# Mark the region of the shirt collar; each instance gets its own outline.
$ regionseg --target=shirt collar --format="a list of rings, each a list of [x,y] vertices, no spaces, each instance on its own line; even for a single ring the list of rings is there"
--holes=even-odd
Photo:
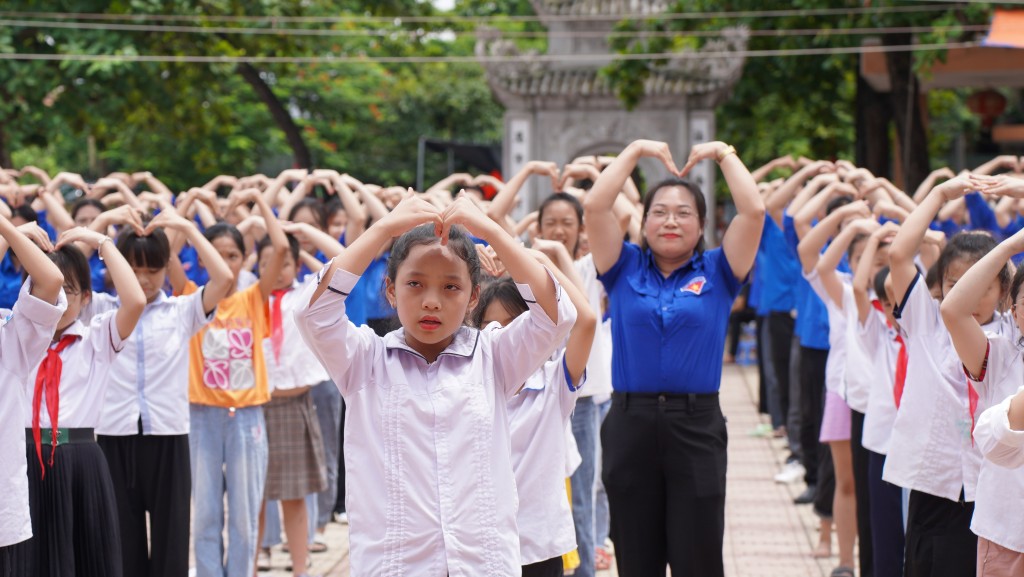
[[[82,337],[85,327],[84,323],[81,320],[77,319],[63,331],[62,336],[69,336],[67,335]]]
[[[478,329],[466,326],[462,326],[456,333],[452,343],[441,352],[439,356],[449,355],[467,358],[472,357],[477,347],[480,333]],[[406,351],[422,358],[421,354],[408,345],[405,339],[404,328],[385,334],[384,343],[386,349],[398,349]]]
[[[662,279],[668,280],[678,276],[683,276],[687,274],[691,271],[699,270],[703,271],[703,263],[704,251],[695,251],[693,255],[689,261],[676,269],[667,277],[663,276],[654,259],[652,250],[649,247],[644,250],[646,269],[651,273]]]

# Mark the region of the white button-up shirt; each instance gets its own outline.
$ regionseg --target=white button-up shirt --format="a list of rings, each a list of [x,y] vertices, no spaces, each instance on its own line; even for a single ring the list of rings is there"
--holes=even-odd
[[[59,389],[59,403],[58,426],[62,428],[96,428],[100,421],[106,390],[110,381],[109,373],[117,353],[124,346],[116,325],[116,311],[109,311],[93,318],[88,326],[77,320],[63,331],[64,336],[73,335],[81,338],[59,353],[62,365]],[[27,396],[31,399],[34,392],[36,377],[42,358],[24,382]],[[52,427],[45,396],[41,403],[39,424],[42,429]],[[23,420],[27,429],[32,427],[33,415],[30,408]]]
[[[0,329],[0,548],[15,544],[32,537],[28,484],[24,416],[30,409],[31,405],[22,383],[34,374],[33,369],[41,362],[53,337],[60,319],[67,306],[65,294],[61,290],[57,305],[45,302],[29,294],[29,282],[22,287],[12,312],[4,315],[5,320]]]
[[[893,431],[882,479],[896,485],[954,501],[959,500],[962,488],[965,501],[974,501],[982,454],[972,444],[967,376],[940,316],[939,304],[929,293],[923,277],[919,274],[912,283],[898,312],[909,358],[906,381]],[[1007,315],[996,313],[993,322],[983,327],[989,335],[1009,335],[1015,333],[1015,324]]]
[[[300,333],[339,388],[345,400],[346,506],[350,523],[351,570],[353,577],[412,575],[419,577],[519,575],[520,553],[516,522],[517,496],[511,461],[507,402],[565,339],[575,320],[575,309],[558,287],[558,320],[554,323],[535,302],[529,286],[517,285],[531,309],[502,329],[493,324],[482,331],[463,326],[435,362],[429,364],[405,342],[403,329],[379,338],[369,327],[355,327],[344,314],[344,300],[359,278],[341,269],[332,276],[329,287],[312,306],[308,304],[316,285],[310,285],[303,295],[308,306],[295,313]]]
[[[102,435],[125,436],[138,434],[138,424],[141,417],[144,435],[188,435],[190,424],[188,394],[189,376],[189,346],[191,337],[214,318],[205,314],[201,290],[192,294],[178,297],[167,297],[162,291],[153,303],[148,303],[135,329],[114,362],[110,372],[110,380],[97,433]],[[102,293],[94,293],[91,303],[80,317],[85,319],[119,307],[118,298]]]
[[[603,314],[607,305],[607,298],[604,286],[597,278],[597,270],[591,253],[574,262],[576,271],[583,283],[583,291],[591,308],[598,316],[599,320],[587,366],[587,385],[579,394],[584,397],[594,397],[595,402],[602,402],[610,398],[612,391],[612,336],[609,321],[603,322]]]
[[[982,461],[978,480],[976,502],[971,528],[975,534],[999,545],[1024,554],[1024,452],[1020,448],[1024,443],[1024,432],[1010,431],[1008,420],[1009,401],[1024,381],[1024,360],[1016,341],[1003,337],[990,337],[987,366],[983,380],[976,383],[979,396],[979,418],[974,432],[977,448],[988,457]],[[1017,452],[1021,455],[1016,460],[1009,458],[1013,453],[1012,444],[1018,442]],[[1018,466],[1010,469],[996,462]]]
[[[864,447],[878,454],[887,455],[897,412],[894,393],[896,364],[898,359],[900,345],[896,341],[897,331],[888,325],[882,312],[872,309],[862,326],[858,321],[857,342],[869,360],[858,367],[851,366],[850,371],[859,371],[864,378],[870,381],[870,390],[867,410],[865,414],[862,441]]]
[[[529,378],[521,391],[508,402],[511,431],[512,462],[519,498],[519,510],[517,518],[520,540],[521,562],[526,565],[544,561],[572,551],[576,546],[575,529],[565,485],[565,474],[570,457],[567,453],[568,445],[562,441],[570,427],[570,418],[581,388],[571,385],[563,353],[550,360]]]
[[[288,390],[315,385],[328,379],[326,371],[317,359],[310,348],[303,342],[296,326],[294,312],[308,302],[308,296],[303,303],[304,289],[310,284],[316,284],[316,275],[308,275],[303,282],[295,282],[292,289],[281,297],[281,319],[283,327],[283,335],[280,358],[275,358],[271,337],[263,340],[263,347],[269,386],[272,390]],[[271,298],[270,307],[272,311],[277,298]]]
[[[844,295],[844,302],[839,304],[834,303],[822,282],[819,274],[816,269],[808,273],[803,273],[804,278],[818,297],[822,300],[826,307],[829,324],[829,349],[826,364],[826,377],[825,386],[828,391],[840,396],[845,400],[847,396],[847,386],[846,381],[848,341],[847,336],[847,311],[851,304],[855,308],[852,297],[852,289],[849,285],[849,275],[845,273],[837,273],[843,285]],[[849,300],[845,295],[849,289]]]

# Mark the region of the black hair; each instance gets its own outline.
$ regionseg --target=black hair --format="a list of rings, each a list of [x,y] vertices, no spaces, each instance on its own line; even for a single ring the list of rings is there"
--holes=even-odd
[[[852,203],[852,199],[848,197],[844,196],[840,196],[833,199],[827,203],[826,210],[826,215],[828,215],[840,208],[851,203]]]
[[[38,222],[38,217],[37,212],[31,208],[30,204],[24,204],[14,207],[15,206],[9,207],[12,213],[11,220],[15,218],[20,217],[27,222]]]
[[[875,291],[877,297],[880,301],[884,301],[888,299],[885,290],[885,281],[890,272],[890,267],[887,265],[881,268],[875,276],[873,280],[874,291]]]
[[[934,291],[937,287],[941,289],[940,282],[940,278],[938,274],[938,263],[936,262],[925,272],[925,283],[930,292]]]
[[[952,237],[942,251],[936,264],[937,281],[943,285],[949,267],[953,262],[962,260],[974,264],[997,246],[997,242],[991,235],[972,232],[961,232]],[[1006,295],[1011,283],[1010,269],[1004,265],[997,276],[1002,293]]]
[[[246,254],[245,243],[242,235],[238,229],[232,224],[225,222],[219,222],[206,229],[204,235],[208,241],[212,242],[216,239],[222,237],[228,237],[232,239],[243,256]]]
[[[299,262],[300,244],[297,238],[293,234],[286,233],[290,252],[297,266]],[[272,246],[272,240],[270,236],[266,235],[257,243],[256,247],[257,261],[261,259],[263,250],[269,246]]]
[[[314,221],[321,230],[326,230],[328,221],[328,215],[323,202],[320,199],[307,197],[298,202],[288,213],[287,218],[290,221],[294,221],[295,216],[301,209],[307,209],[311,211]]]
[[[161,269],[166,267],[170,259],[170,248],[168,239],[164,231],[158,228],[147,236],[138,235],[132,228],[127,227],[117,236],[116,245],[119,252],[123,255],[130,265],[138,268]]]
[[[556,202],[564,202],[570,205],[576,215],[579,228],[582,229],[583,223],[583,216],[584,210],[582,205],[576,197],[570,194],[563,192],[556,192],[547,197],[540,205],[538,209],[538,217],[537,221],[538,231],[542,227],[544,212],[550,205]],[[572,249],[572,254],[574,258],[578,249],[579,239],[577,236],[576,244]]]
[[[1022,285],[1024,285],[1024,266],[1019,266],[1015,272],[1011,282],[1009,292],[1011,305],[1015,305]]]
[[[80,211],[86,207],[91,207],[96,208],[101,212],[106,211],[106,207],[99,200],[92,198],[82,198],[73,203],[70,213],[72,219],[75,219]]]
[[[428,223],[414,228],[405,233],[394,242],[387,264],[387,277],[393,283],[396,279],[398,267],[405,261],[414,246],[425,246],[441,242],[439,238],[434,234],[435,224]],[[449,230],[448,247],[454,254],[466,262],[473,289],[477,288],[481,281],[481,268],[475,245],[469,236],[461,226],[452,226]]]
[[[499,302],[506,311],[514,318],[528,311],[528,306],[516,287],[515,282],[508,276],[489,283],[482,289],[477,306],[471,314],[471,323],[478,328],[483,328],[485,314],[488,307],[494,302]]]
[[[869,238],[869,235],[861,233],[856,235],[855,235],[848,246],[847,253],[847,260],[852,259],[852,256],[857,245],[863,242]]]
[[[333,196],[329,201],[324,204],[325,217],[325,221],[328,222],[339,212],[347,212],[339,198]]]
[[[694,197],[700,228],[700,236],[695,249],[696,254],[702,253],[705,249],[705,243],[703,233],[705,227],[707,208],[706,200],[701,190],[693,183],[674,177],[670,177],[655,184],[650,188],[644,197],[642,219],[645,224],[654,199],[657,194],[661,189],[671,187],[680,187],[688,191]],[[648,248],[645,236],[642,241],[642,249]]]
[[[65,286],[83,295],[91,294],[91,270],[88,260],[81,251],[73,243],[69,243],[48,254],[49,258],[63,273]]]

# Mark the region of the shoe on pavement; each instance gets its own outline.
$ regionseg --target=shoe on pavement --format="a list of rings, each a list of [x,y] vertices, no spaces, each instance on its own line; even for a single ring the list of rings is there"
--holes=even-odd
[[[776,483],[785,484],[791,484],[803,478],[805,474],[805,469],[800,462],[792,461],[786,463],[783,468],[782,471],[775,475],[774,479]]]
[[[261,572],[271,571],[271,550],[268,548],[260,548],[258,553],[257,562],[257,570]]]
[[[810,504],[814,502],[817,493],[816,486],[810,484],[802,493],[793,500],[794,504]]]
[[[338,523],[346,525],[348,524],[348,517],[347,512],[341,512],[339,513],[335,513],[335,519]]]

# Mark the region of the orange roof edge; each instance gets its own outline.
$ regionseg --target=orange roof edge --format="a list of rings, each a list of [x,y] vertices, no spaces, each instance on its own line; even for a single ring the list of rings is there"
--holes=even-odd
[[[993,17],[989,33],[983,42],[983,46],[997,47],[1024,48],[1024,10],[1013,10],[997,9]]]

